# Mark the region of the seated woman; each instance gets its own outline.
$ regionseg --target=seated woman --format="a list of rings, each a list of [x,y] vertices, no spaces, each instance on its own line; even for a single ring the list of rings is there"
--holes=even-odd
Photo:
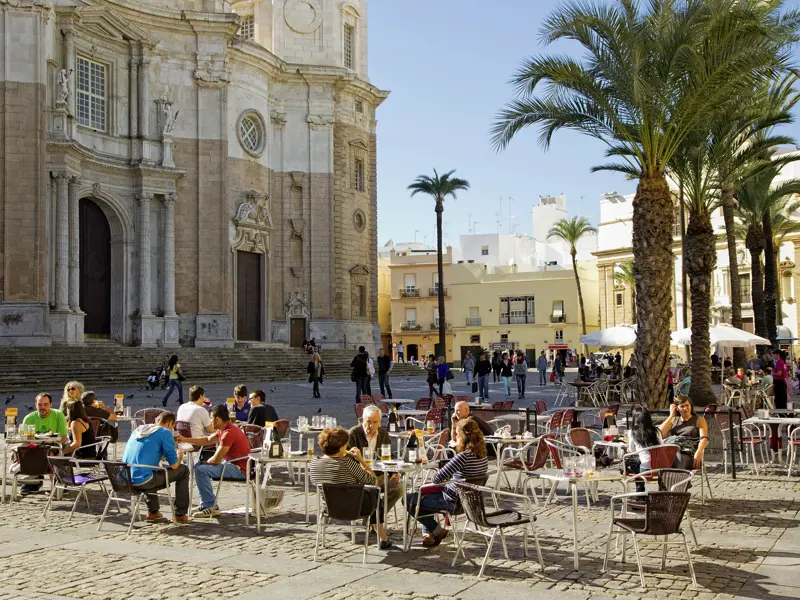
[[[74,455],[75,458],[89,460],[97,460],[97,447],[93,445],[96,441],[94,431],[87,418],[84,406],[83,401],[79,399],[69,400],[66,405],[68,427],[70,434],[71,442],[65,445],[63,451],[64,455]]]
[[[462,419],[456,423],[455,428],[457,455],[433,475],[433,484],[440,484],[452,481],[468,481],[485,479],[488,467],[486,446],[483,435],[476,421],[472,419]],[[447,533],[436,520],[435,512],[454,510],[458,502],[457,487],[452,483],[447,483],[441,491],[423,495],[419,498],[419,493],[409,494],[407,504],[410,514],[414,514],[418,497],[420,505],[420,515],[418,519],[423,529],[422,545],[427,547],[436,546],[446,537]]]
[[[638,455],[626,457],[625,468],[626,472],[630,474],[642,473],[651,469],[651,461],[650,452],[643,449],[661,445],[660,432],[653,424],[650,412],[642,406],[635,406],[632,411],[631,418],[631,424],[628,434],[628,453],[638,453]],[[643,481],[637,479],[636,484],[637,492],[645,491],[645,485]]]
[[[678,444],[682,449],[676,458],[675,467],[688,470],[701,468],[703,460],[704,451],[709,442],[709,434],[708,425],[704,417],[697,415],[693,406],[688,396],[678,396],[670,407],[670,415],[659,428],[665,444]]]
[[[348,453],[347,446],[349,438],[349,433],[341,427],[325,429],[318,437],[318,443],[325,456],[313,460],[310,466],[310,475],[312,484],[316,486],[324,483],[377,485],[377,478],[375,474],[365,463],[358,448],[352,448]],[[375,509],[372,518],[373,530],[377,529],[380,540],[380,549],[390,549],[392,544],[381,521],[384,513],[379,502],[379,491],[375,489],[365,490],[361,513],[365,516]]]

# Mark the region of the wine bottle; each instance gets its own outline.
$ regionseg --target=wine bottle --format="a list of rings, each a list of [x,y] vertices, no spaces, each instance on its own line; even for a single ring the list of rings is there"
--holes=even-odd
[[[388,420],[388,428],[389,432],[396,432],[397,430],[398,417],[397,416],[396,409],[394,409],[389,413]]]
[[[407,461],[408,459],[409,451],[412,450],[416,452],[418,449],[418,442],[417,437],[413,431],[412,431],[410,436],[406,444],[405,451]]]
[[[270,441],[269,458],[283,458],[283,449],[279,435],[276,427],[272,426],[270,434]]]

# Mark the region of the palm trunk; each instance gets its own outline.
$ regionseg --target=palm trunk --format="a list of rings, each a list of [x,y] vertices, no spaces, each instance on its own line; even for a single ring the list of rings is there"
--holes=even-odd
[[[726,186],[722,191],[722,204],[725,226],[729,265],[730,290],[731,298],[731,320],[734,327],[743,329],[741,290],[739,276],[735,229],[735,210],[734,189]],[[734,348],[733,359],[735,368],[744,367],[746,361],[745,350],[741,348]]]
[[[775,275],[776,271],[774,259],[773,242],[772,221],[770,211],[765,211],[762,222],[764,239],[764,311],[766,323],[766,335],[770,340],[773,347],[777,347],[777,317],[776,290]]]
[[[577,290],[578,297],[581,316],[582,334],[586,336],[586,322],[584,304],[582,293],[581,285],[578,272],[576,257],[576,250],[573,246],[571,249],[571,254],[573,269]]]
[[[635,352],[637,361],[636,387],[639,399],[653,407],[666,405],[672,307],[672,290],[674,275],[672,244],[672,227],[673,203],[665,176],[661,173],[655,177],[641,177],[633,203],[633,237],[632,242],[637,303],[637,343]]]
[[[437,293],[438,297],[439,319],[438,330],[439,328],[439,343],[442,354],[447,362],[446,347],[446,331],[444,291],[443,260],[442,252],[443,248],[443,236],[442,223],[443,203],[441,199],[437,199],[436,205],[437,231],[437,257],[438,279]]]
[[[774,258],[773,256],[775,271],[776,301],[776,323],[778,326],[783,325],[782,302],[782,291],[781,279],[779,271],[780,257],[779,259],[780,248],[780,244],[773,244]],[[776,341],[777,339],[777,331],[776,333]]]
[[[690,398],[695,405],[702,406],[715,402],[715,396],[712,385],[711,368],[709,357],[711,353],[709,329],[710,323],[711,287],[712,274],[716,264],[716,241],[710,216],[707,212],[690,214],[686,240],[686,257],[687,275],[689,279],[691,299],[691,321],[692,325],[691,364],[692,380],[690,390]]]

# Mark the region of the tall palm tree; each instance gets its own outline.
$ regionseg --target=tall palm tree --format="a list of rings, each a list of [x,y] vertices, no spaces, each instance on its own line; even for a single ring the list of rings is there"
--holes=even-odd
[[[615,264],[614,279],[615,283],[623,286],[630,290],[631,296],[632,313],[635,319],[636,313],[636,295],[635,290],[636,282],[633,267],[633,261],[627,261],[616,265]]]
[[[412,197],[419,193],[425,194],[434,199],[435,204],[437,239],[437,256],[438,278],[439,285],[437,286],[439,319],[439,344],[446,358],[446,325],[443,264],[442,253],[443,249],[442,220],[445,198],[452,197],[455,201],[458,191],[468,190],[470,186],[469,182],[464,179],[453,177],[455,169],[441,175],[434,169],[434,176],[419,175],[413,183],[408,186]]]
[[[633,247],[637,302],[637,384],[639,396],[654,405],[666,402],[673,274],[672,231],[673,203],[664,172],[685,137],[697,127],[751,94],[758,77],[769,73],[779,54],[770,38],[770,30],[759,26],[765,14],[774,17],[781,5],[775,0],[759,3],[754,0],[694,0],[636,3],[626,0],[607,2],[577,0],[561,5],[545,22],[541,36],[546,44],[568,40],[583,46],[582,59],[565,56],[540,56],[526,60],[513,79],[519,93],[498,116],[492,131],[493,143],[498,150],[506,147],[517,133],[530,126],[540,126],[540,142],[547,149],[556,130],[573,129],[606,143],[608,156],[620,161],[594,169],[619,171],[639,181],[633,203]],[[781,55],[776,62],[787,61],[787,55]]]
[[[597,233],[597,228],[593,227],[585,217],[574,216],[570,219],[561,219],[555,222],[548,232],[548,239],[553,238],[560,239],[569,245],[571,259],[577,290],[581,316],[582,332],[584,335],[587,333],[584,303],[576,259],[577,253],[576,245],[582,236],[591,233]]]

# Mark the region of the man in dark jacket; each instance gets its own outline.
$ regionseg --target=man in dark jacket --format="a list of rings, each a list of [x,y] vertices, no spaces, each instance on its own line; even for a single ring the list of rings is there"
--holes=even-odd
[[[390,356],[388,356],[382,347],[379,351],[379,355],[377,361],[377,368],[380,390],[382,395],[389,399],[392,399],[392,392],[390,386],[390,372],[394,364]]]
[[[364,448],[372,449],[373,459],[379,459],[381,452],[381,447],[385,445],[392,446],[391,438],[386,430],[380,426],[381,422],[381,411],[376,405],[369,405],[364,410],[362,417],[362,424],[354,426],[349,430],[348,449],[355,448],[362,452]],[[389,479],[387,502],[388,509],[392,508],[403,495],[403,488],[399,484],[399,476],[395,473]],[[386,474],[376,471],[377,485],[384,488]]]
[[[485,353],[481,353],[478,360],[475,365],[474,372],[475,377],[478,381],[479,387],[479,396],[484,399],[489,399],[489,376],[492,372],[492,366]]]
[[[359,353],[352,359],[350,366],[352,370],[351,375],[351,379],[356,385],[355,403],[359,403],[362,394],[369,395],[368,389],[369,373],[365,346],[359,346]]]

